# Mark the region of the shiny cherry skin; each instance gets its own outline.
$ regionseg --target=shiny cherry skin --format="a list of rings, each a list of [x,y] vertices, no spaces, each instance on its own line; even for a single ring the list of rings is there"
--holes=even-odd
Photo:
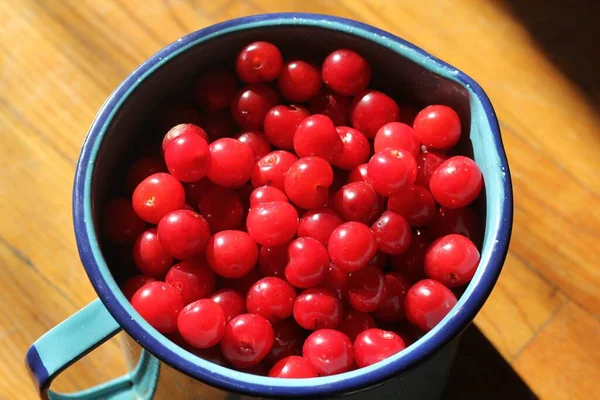
[[[269,42],[258,41],[249,44],[241,50],[236,59],[235,66],[236,72],[240,79],[248,84],[270,82],[276,79],[281,73],[283,66],[283,59],[281,53],[277,47]]]
[[[291,355],[280,360],[270,369],[268,376],[278,378],[313,378],[317,376],[310,364],[305,358],[295,355]]]
[[[273,325],[275,339],[271,350],[264,360],[271,364],[273,364],[286,357],[301,354],[301,348],[306,336],[304,331],[292,319],[288,319]]]
[[[154,281],[146,283],[132,296],[131,303],[133,307],[150,325],[163,334],[174,332],[177,328],[177,317],[184,304],[180,294],[178,290],[172,286],[163,282]]]
[[[211,155],[208,144],[203,138],[196,134],[183,134],[172,140],[168,144],[165,149],[164,155],[166,164],[169,171],[174,177],[183,182],[192,182],[197,181],[205,177],[211,164]]]
[[[370,139],[375,138],[377,131],[385,124],[399,120],[399,108],[395,101],[388,96],[381,92],[373,90],[368,90],[357,94],[352,103],[350,113],[352,126],[361,132]]]
[[[126,298],[130,301],[135,293],[148,282],[153,282],[157,280],[151,276],[145,275],[135,275],[127,280],[121,287],[121,289]]]
[[[133,243],[145,229],[146,223],[138,216],[131,202],[127,199],[121,198],[117,198],[108,202],[103,209],[101,224],[101,231],[104,237],[116,244],[126,244]]]
[[[306,209],[316,208],[326,206],[329,195],[328,187],[333,183],[333,171],[330,164],[323,158],[315,156],[302,157],[290,167],[285,177],[284,182],[285,193],[291,202],[300,207]]]
[[[381,361],[405,349],[406,345],[400,336],[393,332],[375,328],[364,331],[357,337],[354,343],[354,361],[359,368],[363,368]]]
[[[258,265],[261,272],[265,277],[272,276],[283,278],[285,277],[285,268],[288,262],[288,249],[289,243],[283,243],[285,244],[270,247],[268,246],[264,246],[260,247]]]
[[[388,148],[376,153],[375,153],[368,163],[367,173],[371,184],[377,193],[387,197],[394,196],[399,194],[414,184],[416,177],[416,162],[413,156],[405,150],[396,148]]]
[[[296,299],[293,309],[294,318],[300,327],[309,330],[316,330],[326,328],[335,329],[341,320],[343,311],[341,302],[337,296],[333,291],[322,288],[311,288],[303,291]]]
[[[203,179],[195,182],[185,183],[184,186],[186,199],[186,203],[196,206],[200,200],[201,197],[209,190],[217,186],[206,178]]]
[[[209,147],[212,159],[207,175],[210,180],[217,185],[230,188],[238,188],[244,185],[250,179],[254,166],[254,155],[249,147],[238,140],[230,138],[222,138],[211,143]]]
[[[416,156],[417,168],[417,175],[415,183],[429,190],[429,188],[431,177],[439,165],[449,158],[442,153],[431,151],[427,151]]]
[[[369,329],[372,329],[377,327],[375,322],[369,313],[360,312],[353,309],[349,309],[344,313],[344,317],[336,329],[348,336],[348,337],[353,343],[359,334]]]
[[[388,203],[388,209],[403,216],[411,226],[424,226],[430,224],[434,219],[436,215],[436,204],[430,192],[424,187],[416,185],[412,186],[395,196],[389,198]]]
[[[483,184],[483,180],[482,175],[476,163],[468,157],[460,156],[454,156],[443,162],[436,170],[432,176],[430,182],[431,193],[436,201],[442,206],[453,209],[465,207],[474,201],[480,194]]]
[[[180,124],[173,127],[167,132],[162,141],[162,150],[163,154],[166,149],[167,145],[178,137],[185,134],[195,134],[201,137],[208,143],[209,141],[209,137],[206,131],[200,127],[196,125],[189,123],[184,124]],[[161,172],[160,170],[156,172]]]
[[[215,345],[220,341],[224,334],[226,324],[224,312],[218,304],[209,299],[200,299],[189,304],[180,311],[177,320],[177,325],[179,332],[186,342],[195,348],[203,349],[211,347]]]
[[[322,65],[322,77],[323,81],[328,88],[337,93],[346,96],[353,96],[365,90],[370,82],[371,74],[371,70],[366,60],[356,52],[346,49],[341,49],[333,52],[327,56]]]
[[[412,232],[410,226],[404,217],[392,211],[386,211],[374,222],[371,228],[376,238],[379,251],[392,255],[401,254],[409,248],[412,237]]]
[[[166,215],[171,212],[182,208],[185,201],[185,192],[183,186],[176,178],[169,174],[165,173],[156,173],[143,180],[136,188],[133,194],[132,199],[133,207],[138,216],[149,223],[156,224]]]
[[[173,261],[170,255],[163,247],[159,240],[156,228],[150,228],[142,233],[135,242],[132,249],[132,254],[135,266],[143,274],[154,277],[160,277],[164,275],[170,267]]]
[[[456,296],[446,287],[442,283],[429,279],[424,279],[414,284],[407,293],[405,303],[406,319],[425,333],[432,329],[447,315],[457,302]]]
[[[329,208],[317,208],[306,212],[300,220],[298,228],[298,237],[309,237],[317,240],[326,247],[331,234],[336,228],[344,222],[344,221],[336,212]]]
[[[234,318],[227,324],[224,335],[220,343],[221,351],[223,355],[229,363],[238,368],[249,368],[257,364],[264,359],[271,349],[274,341],[274,334],[272,326],[265,318],[255,314],[248,313],[239,315]]]
[[[333,206],[336,212],[346,221],[357,221],[366,224],[370,224],[380,215],[384,208],[383,198],[376,193],[372,186],[367,182],[352,182],[345,185],[335,194],[333,201]]]
[[[264,128],[265,136],[272,145],[281,149],[288,150],[292,150],[294,146],[293,143],[294,134],[299,125],[305,118],[309,117],[310,113],[306,108],[298,105],[277,105],[269,110],[265,117],[264,124]]]
[[[372,312],[377,310],[384,301],[386,293],[386,281],[384,275],[378,268],[371,266],[367,266],[357,271],[350,273],[347,286],[344,294],[346,299],[352,308],[358,311],[365,312]]]
[[[237,92],[231,104],[231,114],[236,123],[244,129],[253,130],[262,129],[265,117],[268,111],[277,104],[279,100],[279,96],[275,90],[268,86],[261,84],[252,84],[241,89]]]
[[[188,260],[179,263],[170,268],[165,278],[165,282],[178,289],[185,304],[191,303],[202,298],[206,298],[212,295],[216,287],[216,278],[213,272],[203,261],[195,260]]]
[[[247,219],[247,226],[248,232],[254,241],[264,246],[274,246],[281,245],[290,241],[296,233],[298,228],[298,215],[297,211],[289,202],[280,201],[260,204],[250,209]]]
[[[264,156],[272,151],[271,145],[264,134],[260,131],[254,130],[246,130],[236,135],[235,138],[249,147],[253,153],[255,162]]]
[[[284,98],[291,102],[295,102],[299,103],[308,101],[311,98],[321,89],[322,82],[319,70],[315,65],[301,60],[292,60],[285,63],[282,71],[278,79],[278,87]]]
[[[399,272],[392,272],[385,275],[386,285],[386,293],[383,301],[378,310],[375,311],[373,315],[376,320],[381,322],[392,323],[400,321],[405,318],[405,301],[407,292],[412,285],[412,281]]]
[[[201,214],[207,221],[213,234],[223,230],[234,230],[239,228],[242,224],[245,213],[243,204],[239,195],[235,190],[222,187],[214,187],[203,194],[198,203],[198,208]]]
[[[253,207],[259,204],[272,202],[275,201],[279,201],[290,202],[284,192],[280,190],[273,186],[266,186],[261,186],[253,190],[250,196],[250,207]]]
[[[478,220],[478,216],[474,210],[468,207],[456,209],[449,209],[441,206],[437,211],[435,218],[431,224],[427,226],[428,231],[434,239],[450,234],[459,234],[468,238],[476,244],[480,242],[481,238],[481,231]]]
[[[362,181],[367,182],[369,181],[368,176],[368,163],[364,163],[352,169],[349,175],[348,176],[348,182],[353,182]]]
[[[284,182],[285,176],[289,169],[298,159],[295,155],[286,151],[280,150],[278,151],[274,151],[261,158],[255,165],[251,177],[252,185],[256,188],[264,185],[273,186],[283,191],[284,189]]]
[[[211,140],[216,140],[220,138],[229,137],[233,135],[239,128],[233,118],[229,110],[224,110],[219,112],[211,114],[209,113],[205,113],[200,116],[200,125],[208,135]]]
[[[336,228],[329,238],[328,249],[331,260],[338,268],[345,272],[351,272],[356,271],[366,266],[375,255],[377,251],[377,242],[374,234],[370,228],[366,225],[358,222],[347,222]]]
[[[125,188],[128,193],[132,193],[141,182],[148,177],[156,173],[163,172],[167,172],[167,168],[162,158],[151,156],[139,158],[129,167],[125,182]]]
[[[213,113],[227,109],[230,105],[237,90],[237,81],[235,76],[231,71],[215,68],[205,72],[194,82],[193,89],[193,98],[198,107],[204,112]]]
[[[344,126],[337,126],[336,129],[342,141],[343,146],[341,156],[334,162],[336,167],[346,170],[350,170],[364,163],[368,160],[370,153],[370,144],[367,138],[359,131],[350,127]]]
[[[180,260],[188,260],[196,258],[203,254],[210,237],[210,231],[209,226],[205,219],[200,215],[192,211],[186,210],[177,210],[168,214],[160,220],[157,230],[160,242],[165,250],[174,258]]]
[[[351,102],[351,98],[337,94],[326,88],[322,88],[318,93],[309,100],[308,107],[312,114],[321,114],[330,118],[335,126],[347,126],[350,122],[349,117],[349,113]]]
[[[374,139],[374,151],[378,152],[387,148],[400,148],[406,150],[415,157],[420,153],[420,144],[413,129],[409,125],[399,122],[391,122],[384,125],[378,130]]]
[[[314,114],[304,119],[297,128],[293,138],[294,150],[299,157],[317,156],[322,158],[331,163],[339,159],[343,151],[343,141],[329,117],[318,114]]]
[[[254,267],[258,259],[258,248],[255,242],[248,233],[234,230],[226,230],[216,233],[210,240],[206,248],[206,259],[210,267],[217,275],[227,278],[240,278],[249,273]]]
[[[413,126],[418,139],[424,145],[428,148],[443,150],[447,150],[455,146],[460,139],[461,133],[461,122],[459,116],[452,108],[442,105],[430,105],[419,112],[414,121]]]
[[[288,248],[288,257],[289,261],[285,268],[285,277],[289,283],[298,288],[308,288],[315,287],[321,284],[325,278],[329,267],[329,256],[326,247],[321,243],[315,239],[308,237],[301,237],[291,242]]]
[[[307,359],[314,370],[319,376],[328,376],[350,371],[353,365],[353,345],[349,338],[344,334],[334,329],[321,329],[312,333],[305,341],[302,352],[305,359]]]
[[[449,288],[453,288],[465,285],[472,279],[477,269],[480,259],[480,255],[476,245],[464,236],[456,234],[451,234],[435,240],[428,249],[425,255],[424,265],[425,273],[429,278],[434,279],[443,284]]]
[[[390,260],[392,269],[396,271],[400,272],[412,280],[415,281],[425,278],[424,269],[423,269],[425,253],[431,242],[428,236],[422,230],[415,230],[413,233],[410,246],[405,252],[399,255],[392,256]]]
[[[231,289],[224,288],[217,291],[212,295],[211,300],[220,306],[223,311],[225,318],[225,322],[228,323],[232,319],[237,316],[241,314],[246,313],[246,309],[245,298],[238,291]]]
[[[289,283],[282,279],[275,277],[266,277],[259,280],[251,286],[246,296],[246,307],[249,313],[257,314],[265,318],[273,324],[286,319],[293,314],[294,302],[296,298],[296,291]]]

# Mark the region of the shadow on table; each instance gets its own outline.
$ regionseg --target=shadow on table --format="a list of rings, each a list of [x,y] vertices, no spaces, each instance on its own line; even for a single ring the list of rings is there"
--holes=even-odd
[[[443,398],[452,400],[458,399],[513,400],[537,399],[537,397],[475,325],[471,325],[464,333],[462,338],[451,374],[450,380]]]

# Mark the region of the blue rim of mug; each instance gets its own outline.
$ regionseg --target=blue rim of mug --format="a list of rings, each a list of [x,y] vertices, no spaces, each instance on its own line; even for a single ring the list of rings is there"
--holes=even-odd
[[[80,256],[89,278],[101,301],[124,330],[150,352],[164,362],[182,372],[201,381],[228,391],[267,396],[303,396],[326,395],[351,391],[382,382],[400,374],[417,365],[455,338],[468,326],[489,295],[499,275],[506,256],[511,232],[513,211],[511,179],[497,121],[492,105],[482,88],[469,76],[404,40],[380,29],[349,19],[325,15],[301,13],[278,13],[251,16],[226,21],[194,32],[165,47],[145,62],[126,78],[101,107],[84,141],[76,170],[73,195],[73,213],[75,233]],[[488,196],[485,239],[480,267],[457,304],[445,319],[422,338],[402,352],[372,366],[334,376],[314,378],[309,380],[268,378],[239,372],[210,363],[180,348],[145,322],[125,298],[111,274],[100,250],[92,218],[91,190],[95,162],[103,138],[117,111],[132,92],[157,69],[176,56],[196,45],[221,35],[240,31],[281,25],[311,27],[338,31],[374,42],[388,48],[439,75],[459,83],[468,90],[471,101],[481,109],[480,116],[490,133],[485,145],[493,146],[492,155],[496,158],[488,168],[492,170],[486,182],[486,190],[495,190],[493,199]]]

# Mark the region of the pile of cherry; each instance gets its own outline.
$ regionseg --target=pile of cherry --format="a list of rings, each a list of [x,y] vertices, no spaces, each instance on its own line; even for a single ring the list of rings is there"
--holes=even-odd
[[[300,59],[284,61],[277,46],[259,41],[242,49],[235,62],[235,74],[225,69],[209,70],[192,86],[195,105],[205,118],[194,124],[193,116],[168,130],[162,142],[162,155],[140,157],[129,169],[125,185],[133,196],[113,199],[104,207],[101,230],[105,238],[115,244],[128,245],[139,273],[121,286],[133,306],[150,325],[190,351],[216,363],[254,373],[283,378],[305,378],[337,374],[374,364],[401,351],[419,336],[414,331],[427,332],[440,322],[458,301],[452,290],[470,282],[479,263],[477,214],[469,207],[482,189],[482,175],[473,160],[460,155],[448,156],[461,137],[461,122],[455,110],[443,105],[432,105],[420,110],[399,104],[382,92],[368,89],[372,72],[367,62],[353,50],[335,50],[319,66]],[[237,132],[226,132],[223,126],[238,126]],[[229,123],[202,123],[222,119]]]

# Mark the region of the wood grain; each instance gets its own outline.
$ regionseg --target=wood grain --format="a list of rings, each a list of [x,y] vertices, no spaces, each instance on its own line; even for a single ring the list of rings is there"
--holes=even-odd
[[[343,0],[295,1],[223,0],[201,1],[165,0],[98,0],[92,1],[0,0],[0,19],[5,22],[0,32],[0,214],[1,303],[0,324],[0,399],[33,398],[33,388],[23,368],[23,352],[36,337],[96,297],[78,260],[72,231],[70,209],[72,177],[81,142],[98,108],[122,79],[149,56],[186,33],[225,19],[264,12],[295,11],[328,13],[364,21],[406,38],[470,74],[489,94],[499,116],[514,181],[515,201],[515,225],[509,256],[498,286],[475,322],[536,393],[544,398],[584,399],[599,389],[598,324],[600,317],[600,253],[595,251],[600,235],[600,117],[595,108],[600,85],[576,83],[573,74],[564,74],[554,54],[550,57],[509,1],[450,0],[406,2]],[[56,389],[68,391],[83,388],[117,375],[124,368],[117,345],[109,343],[71,369],[57,382]],[[599,53],[588,53],[579,68],[598,65]],[[561,18],[576,27],[578,17],[565,12]],[[582,41],[573,41],[575,55]]]

